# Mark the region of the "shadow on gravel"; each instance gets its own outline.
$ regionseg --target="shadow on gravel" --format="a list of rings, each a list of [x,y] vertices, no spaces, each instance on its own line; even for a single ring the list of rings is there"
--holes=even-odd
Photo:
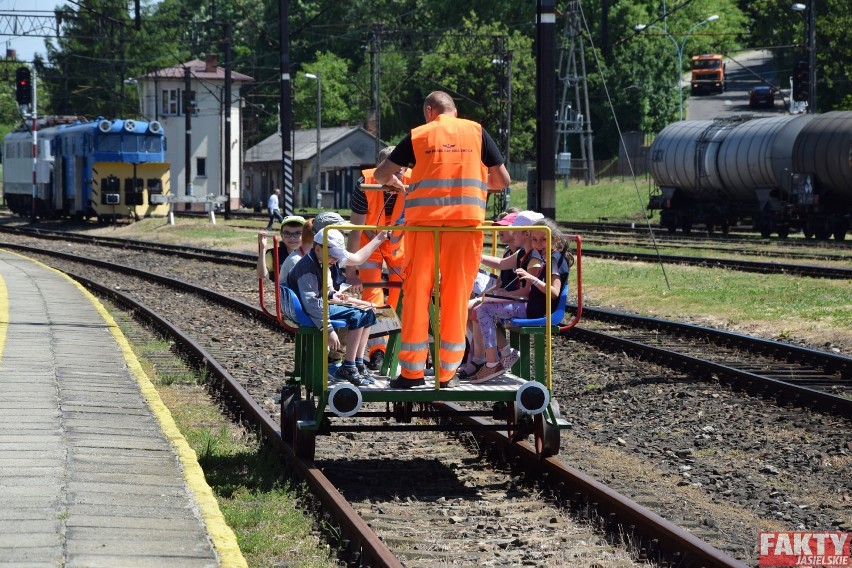
[[[474,488],[466,486],[459,478],[457,469],[449,467],[437,459],[429,458],[412,458],[410,459],[380,459],[322,460],[321,465],[324,473],[349,499],[376,498],[382,495],[404,498],[408,497],[423,501],[429,501],[441,498],[450,499],[458,497],[473,498],[483,487]],[[479,460],[472,458],[461,462],[460,467],[478,467]]]

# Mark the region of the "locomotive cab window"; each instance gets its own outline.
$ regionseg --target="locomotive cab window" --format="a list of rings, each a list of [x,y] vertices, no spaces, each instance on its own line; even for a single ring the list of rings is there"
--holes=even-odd
[[[105,135],[97,138],[95,150],[101,152],[119,152],[121,144],[120,136],[110,135]]]
[[[144,187],[142,178],[125,178],[125,201],[128,206],[139,205],[144,205],[143,195]]]
[[[101,186],[104,193],[120,193],[120,182],[119,178],[113,175],[111,175],[102,180]]]
[[[163,151],[161,141],[161,137],[155,136],[143,136],[139,141],[139,151],[143,153],[159,153]]]
[[[139,144],[139,137],[134,135],[127,136],[121,136],[121,144],[120,148],[122,152],[129,153],[137,153]]]

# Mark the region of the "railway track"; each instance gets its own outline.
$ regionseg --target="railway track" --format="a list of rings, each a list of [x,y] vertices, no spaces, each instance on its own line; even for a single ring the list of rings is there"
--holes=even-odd
[[[579,339],[614,350],[626,351],[678,368],[688,369],[692,376],[705,377],[714,376],[728,383],[736,390],[745,390],[771,398],[776,398],[779,404],[811,405],[838,416],[852,418],[852,358],[836,354],[695,325],[592,308],[584,308],[584,323],[574,329]]]
[[[584,250],[584,256],[625,261],[676,264],[770,274],[783,274],[806,277],[840,279],[852,279],[852,268],[848,268],[839,263],[848,262],[851,257],[842,255],[800,255],[799,259],[823,260],[829,264],[818,265],[779,261],[763,262],[742,260],[729,258],[677,255],[663,255],[656,253],[624,252],[586,246]],[[255,266],[256,254],[223,250],[203,249],[189,246],[162,244],[136,240],[74,234],[70,236],[68,231],[16,226],[0,225],[0,231],[25,236],[36,236],[47,239],[88,243],[94,243],[136,251],[147,251],[180,256],[222,264],[231,264],[239,266]],[[622,242],[619,246],[628,246]],[[743,251],[727,251],[740,253]]]
[[[575,564],[577,550],[583,549],[581,560],[614,560],[613,566],[634,566],[600,535],[625,533],[641,551],[640,555],[663,564],[672,560],[683,566],[736,566],[740,563],[587,476],[557,463],[541,466],[530,444],[512,444],[506,435],[492,434],[475,442],[476,451],[442,436],[426,436],[412,442],[411,433],[382,435],[381,441],[389,455],[377,455],[368,445],[366,457],[361,457],[345,444],[346,435],[327,447],[325,458],[320,453],[321,472],[314,463],[299,461],[282,447],[292,467],[315,491],[324,513],[332,514],[342,535],[343,559],[357,564],[427,566],[437,561],[450,565],[457,563],[459,551],[463,551],[462,564],[473,562],[487,565],[495,552],[510,561],[530,565]],[[281,436],[274,419],[255,399],[250,386],[232,376],[219,359],[233,360],[228,351],[211,342],[212,348],[187,335],[167,319],[111,285],[103,285],[90,278],[73,275],[89,287],[140,314],[181,345],[180,349],[199,365],[234,407],[233,411],[261,430],[278,447]],[[191,284],[139,272],[134,276],[196,294],[248,315],[249,323],[258,316],[253,307],[206,290],[194,290]],[[377,499],[385,509],[403,505],[407,518],[374,510]],[[134,271],[97,260],[97,270],[130,274]],[[89,264],[89,259],[62,253],[52,253],[68,262]],[[503,457],[496,468],[481,458],[487,445],[489,454]],[[365,522],[361,514],[381,525],[382,539]],[[565,511],[582,511],[587,520],[577,524]],[[516,459],[512,473],[499,471],[508,467],[507,455]],[[450,420],[458,410],[451,405],[445,405]],[[365,496],[353,504],[347,503],[356,492]],[[542,491],[555,494],[557,498],[541,496]],[[541,482],[542,472],[547,473],[548,483]],[[346,499],[333,487],[343,487]],[[416,481],[417,490],[412,491],[411,481]],[[148,294],[165,295],[149,289]],[[513,487],[507,496],[505,485]]]
[[[254,333],[248,332],[252,340],[236,349],[231,339],[208,340],[208,345],[211,345],[211,356],[234,362],[228,365],[233,368],[235,376],[240,383],[244,385],[247,391],[252,393],[256,401],[271,418],[274,423],[278,410],[274,397],[277,383],[273,376],[280,368],[277,362],[271,360],[263,354],[266,350],[262,342],[258,343],[253,339]],[[578,348],[575,340],[569,340],[571,352],[570,358],[564,359],[565,355],[555,354],[562,361],[557,361],[560,371],[573,365],[579,365],[583,368],[592,368],[587,365],[600,367],[603,360],[600,355],[590,355],[591,359],[588,363],[583,363],[583,357],[576,354]],[[683,517],[677,522],[686,526],[691,526],[693,531],[697,531],[712,542],[732,542],[737,539],[726,533],[709,529],[704,520],[700,520],[696,526],[693,521]],[[176,301],[179,307],[170,308],[178,313],[186,312],[190,315],[196,311],[186,306],[185,298],[188,294],[169,292],[162,292],[156,293],[151,290],[145,290],[146,285],[133,285],[134,289],[141,288],[134,295],[143,293],[147,296],[153,294],[155,298],[152,302],[161,300],[160,296],[176,296],[171,300]],[[243,289],[239,286],[230,281],[228,274],[233,270],[237,279],[242,279],[244,284],[247,277],[251,281],[254,277],[246,274],[245,269],[233,269],[222,267],[221,278],[217,278],[216,285],[232,293],[236,288]],[[654,495],[642,490],[631,489],[628,481],[626,488],[622,490],[631,495],[637,495],[639,502],[650,506],[658,510],[664,509],[672,505],[659,502],[659,497]],[[163,271],[169,272],[173,269],[177,270],[184,264],[196,264],[177,260],[166,262],[162,259],[153,261],[153,265],[157,266],[158,270],[153,270],[149,268],[142,268],[142,273],[150,273],[156,271]],[[557,393],[563,403],[563,408],[567,408],[565,400],[570,401],[568,407],[572,408],[576,405],[580,407],[587,403],[585,397],[589,392],[574,393],[567,392],[565,393]],[[341,440],[335,440],[327,446],[332,448],[339,444],[346,448],[348,453],[358,443],[358,439],[353,437],[352,433],[340,433]],[[834,520],[819,520],[823,517],[815,518],[809,517],[810,512],[806,510],[807,514],[798,513],[802,518],[800,522],[806,525],[824,526]],[[500,546],[506,545],[501,535],[496,535],[490,540],[486,538],[482,546],[493,546],[495,550],[502,550]],[[589,441],[581,436],[575,439],[573,435],[563,444],[563,448],[569,447],[563,453],[569,452],[571,447],[575,444],[583,445]],[[695,456],[677,457],[678,467],[692,467],[696,471],[701,468],[696,464],[690,464],[688,460],[694,460]],[[438,508],[435,514],[444,517],[453,515],[453,503],[445,501],[443,508]],[[718,396],[729,401],[729,404],[739,404],[738,397],[727,389],[723,389]],[[736,551],[735,557],[747,558],[750,553],[747,546],[743,545],[742,547],[734,546],[729,550]],[[266,342],[281,341],[281,336],[270,330],[261,334],[266,338]],[[563,456],[563,460],[568,459],[579,461],[585,459],[588,452],[583,452],[579,454],[571,453]],[[587,420],[577,416],[577,423],[584,425],[582,434],[586,434],[587,430],[591,435],[598,430],[594,427],[586,428]],[[192,276],[200,281],[208,281],[210,277],[209,271],[205,269],[198,269],[198,276]],[[804,418],[810,411],[806,409],[796,411],[789,411],[797,417],[790,420],[809,420]],[[197,311],[204,313],[204,309],[210,313],[211,317],[215,314],[218,318],[218,311],[214,306],[209,305],[205,307],[199,307]],[[185,326],[189,327],[198,325],[197,318],[205,321],[206,317],[196,315],[193,319],[191,316]],[[242,303],[254,310],[250,303],[253,299],[255,292],[251,291]],[[720,499],[728,499],[731,497],[724,494],[731,489],[725,489],[713,494]],[[80,251],[69,254],[67,262],[79,261]],[[624,371],[636,375],[636,361],[631,361],[628,366],[630,370]],[[483,530],[493,524],[493,519],[476,523],[482,525]],[[825,434],[827,438],[835,435],[833,431],[840,426],[834,425]],[[553,351],[562,353],[564,347],[561,343],[568,339],[560,337],[560,348]],[[612,393],[604,393],[599,396],[605,400],[609,398],[615,398]],[[445,466],[444,469],[459,469],[458,458],[455,465]],[[641,445],[633,449],[633,451],[644,452],[648,449]],[[472,531],[467,534],[471,539],[479,535],[479,531]],[[253,359],[260,359],[258,365],[250,366],[249,361]],[[678,513],[670,513],[665,514],[667,518],[677,518]],[[366,514],[374,506],[370,505],[360,511]],[[115,249],[116,253],[109,253],[119,257],[123,254],[120,249]],[[369,442],[373,446],[385,443],[381,440]],[[490,447],[488,443],[476,442],[482,448]],[[284,352],[285,354],[293,347],[285,343]],[[356,490],[363,490],[358,486],[364,484],[356,481],[354,485]],[[582,503],[583,499],[569,500],[573,503]],[[462,515],[455,515],[462,519],[475,518]],[[843,443],[832,442],[835,446],[842,447]],[[126,290],[127,285],[121,282],[120,287]],[[102,250],[98,247],[99,252],[108,253],[109,249]],[[775,404],[773,400],[766,404],[770,407]],[[347,477],[345,471],[340,478],[345,480]],[[507,549],[513,549],[517,546],[509,544]],[[773,510],[768,510],[767,515],[775,514]],[[389,448],[397,446],[388,446],[384,451],[391,452]],[[410,488],[406,488],[402,493],[410,492]],[[325,447],[326,443],[324,438],[323,443],[318,445]],[[517,536],[519,544],[524,539]],[[815,480],[819,478],[812,473],[811,475]],[[492,476],[494,472],[486,474],[486,477]],[[600,406],[600,402],[594,402],[595,405]],[[182,314],[177,317],[189,317]],[[637,403],[628,402],[629,406]],[[669,452],[667,450],[663,450],[659,453]],[[755,421],[754,417],[747,420]],[[512,483],[510,478],[506,483]],[[390,504],[386,509],[391,510]],[[170,267],[171,262],[176,264]],[[199,335],[204,335],[204,330]],[[473,458],[468,457],[468,462]],[[123,281],[119,277],[118,282]],[[618,350],[624,350],[621,346]],[[629,438],[627,444],[631,444]],[[502,449],[496,453],[502,453]],[[797,517],[793,516],[794,522]],[[242,338],[243,334],[237,336]],[[748,406],[749,411],[753,410]],[[212,302],[206,300],[208,304]],[[655,446],[651,444],[651,449]],[[577,507],[583,508],[578,504]],[[736,538],[742,539],[742,536]],[[458,529],[463,527],[455,527]]]

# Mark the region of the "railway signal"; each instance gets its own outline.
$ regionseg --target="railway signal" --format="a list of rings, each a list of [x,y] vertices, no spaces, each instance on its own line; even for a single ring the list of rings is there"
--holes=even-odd
[[[793,73],[793,86],[792,93],[794,101],[800,102],[809,100],[810,82],[810,67],[807,59],[802,58],[797,60]]]
[[[19,67],[16,71],[16,99],[18,104],[23,105],[28,105],[32,103],[32,85],[31,72],[28,67]]]

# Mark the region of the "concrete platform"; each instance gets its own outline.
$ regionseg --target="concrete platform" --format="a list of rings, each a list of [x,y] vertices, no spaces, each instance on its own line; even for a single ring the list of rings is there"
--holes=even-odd
[[[115,322],[95,298],[69,278],[34,261],[0,249],[0,567],[186,567],[247,566],[192,452],[127,344]]]

